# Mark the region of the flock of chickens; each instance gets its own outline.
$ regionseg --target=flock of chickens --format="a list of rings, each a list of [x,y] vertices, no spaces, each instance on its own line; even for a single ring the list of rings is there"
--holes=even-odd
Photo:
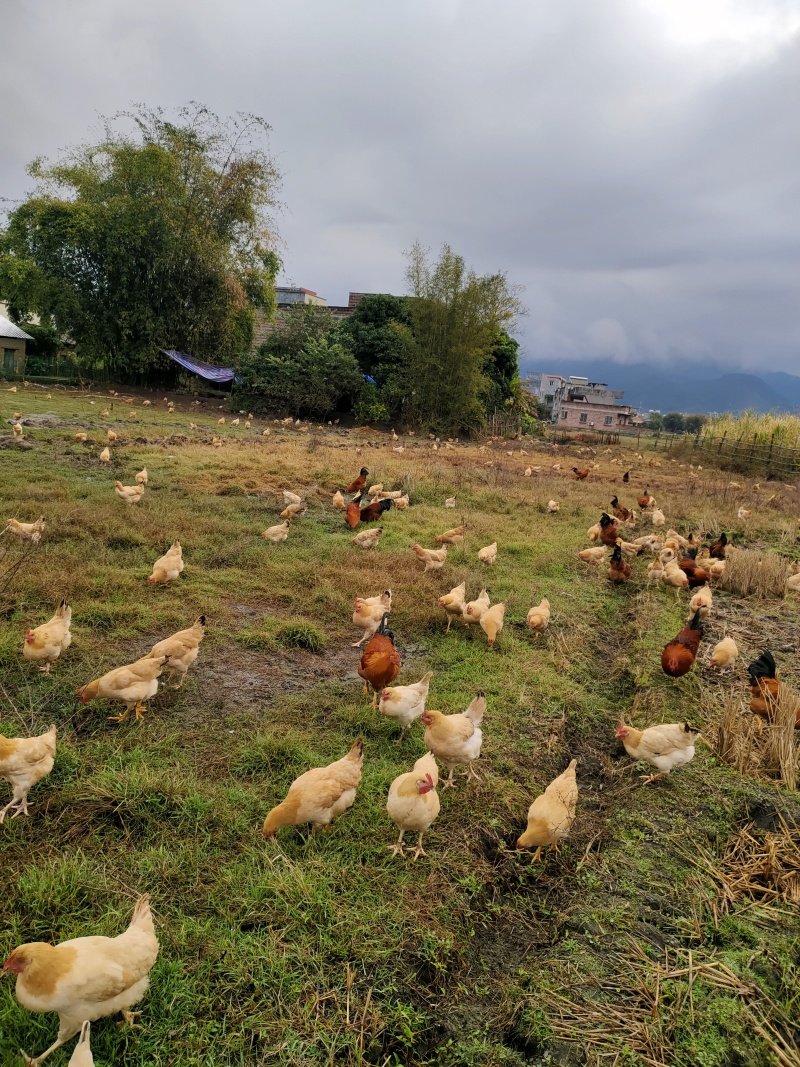
[[[391,854],[405,856],[405,834],[417,835],[411,858],[424,856],[423,837],[440,813],[439,764],[449,772],[441,788],[453,787],[456,768],[464,766],[467,778],[478,778],[473,766],[481,754],[486,697],[479,691],[464,712],[449,715],[426,707],[432,671],[411,685],[393,686],[402,664],[387,622],[392,611],[392,592],[388,589],[376,596],[354,598],[353,624],[364,632],[355,647],[365,644],[357,670],[380,713],[399,722],[401,739],[419,718],[424,728],[425,754],[391,783],[385,809],[399,832]],[[56,1041],[36,1058],[22,1054],[27,1064],[38,1064],[77,1033],[81,1034],[70,1067],[89,1067],[93,1062],[89,1045],[90,1022],[119,1011],[130,1024],[137,1013],[128,1010],[144,995],[159,950],[147,896],[140,898],[128,929],[116,938],[84,937],[54,945],[35,943],[17,947],[2,966],[16,975],[16,996],[21,1005],[35,1012],[58,1011],[60,1024]],[[661,654],[662,670],[677,680],[693,668],[712,601],[711,582],[724,571],[726,556],[733,550],[724,533],[706,549],[696,534],[685,538],[672,529],[626,541],[622,535],[635,526],[636,515],[613,497],[613,518],[606,511],[587,534],[595,545],[579,552],[580,560],[597,566],[612,549],[607,577],[617,585],[632,577],[631,558],[647,551],[653,556],[647,575],[677,590],[692,589],[688,622]],[[206,629],[203,615],[192,626],[156,643],[147,655],[82,686],[77,692],[82,704],[99,698],[121,702],[125,708],[113,721],[123,721],[132,711],[139,720],[165,669],[182,685],[197,656]],[[283,827],[310,824],[313,830],[329,826],[353,804],[362,774],[364,740],[359,738],[344,756],[327,766],[309,769],[293,782],[284,799],[267,814],[262,832],[269,840]],[[579,796],[575,758],[532,804],[516,847],[535,849],[534,861],[545,847],[557,848],[573,825]],[[656,771],[645,779],[652,782],[691,761],[701,732],[689,723],[668,723],[639,730],[621,721],[615,733],[632,759],[647,761]],[[27,792],[53,769],[57,729],[53,726],[37,738],[0,738],[0,776],[12,784],[13,797],[0,814],[28,815]],[[407,509],[409,496],[374,484],[367,490],[368,469],[363,468],[345,492],[354,495],[348,504],[339,490],[332,499],[351,529],[377,521],[389,508]],[[503,628],[505,603],[492,604],[485,587],[474,601],[467,601],[465,581],[437,599],[450,629],[454,620],[482,627],[492,648]],[[24,658],[46,673],[70,643],[71,608],[62,600],[51,620],[25,633]],[[781,692],[773,657],[767,650],[750,667],[753,712],[769,719]],[[427,573],[443,567],[449,547],[462,544],[466,528],[462,525],[435,537],[439,548],[412,547]],[[163,584],[176,580],[185,567],[179,540],[155,563],[148,583]],[[308,507],[299,495],[286,490],[282,524],[265,530],[263,537],[277,543],[287,538],[291,523]],[[33,524],[7,519],[6,532],[21,539],[39,541],[45,528],[43,517]],[[710,662],[718,668],[731,667],[739,655],[733,638],[724,638],[714,649]],[[550,624],[551,605],[546,598],[528,610],[528,626],[541,634]],[[136,476],[136,486],[114,485],[118,496],[130,505],[140,500],[148,480],[146,468]],[[637,502],[657,530],[666,519],[647,490]],[[380,527],[359,531],[352,540],[360,547],[373,547],[381,537]],[[495,543],[479,550],[478,559],[486,568],[494,564],[499,549]],[[575,476],[582,481],[590,471],[573,468]],[[549,501],[548,512],[558,514],[558,501]]]

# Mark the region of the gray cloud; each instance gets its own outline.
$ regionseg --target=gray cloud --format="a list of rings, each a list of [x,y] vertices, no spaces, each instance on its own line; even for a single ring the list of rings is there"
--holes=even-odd
[[[286,243],[286,278],[342,303],[349,290],[403,292],[403,250],[417,238],[435,248],[446,240],[480,271],[502,269],[525,286],[530,312],[519,330],[527,364],[545,367],[549,359],[606,357],[666,361],[688,358],[797,371],[800,340],[796,281],[800,267],[800,108],[800,3],[777,0],[714,0],[700,6],[679,0],[494,0],[409,0],[394,5],[368,0],[236,0],[142,0],[134,6],[114,0],[41,0],[35,5],[9,0],[3,17],[7,48],[0,80],[4,103],[0,195],[18,199],[28,186],[24,164],[83,139],[104,115],[138,100],[169,106],[197,98],[221,114],[251,109],[273,125],[272,149],[285,176],[280,230]]]

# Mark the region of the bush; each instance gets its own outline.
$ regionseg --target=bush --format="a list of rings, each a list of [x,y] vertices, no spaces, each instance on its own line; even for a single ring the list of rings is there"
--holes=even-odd
[[[311,625],[302,623],[291,623],[284,626],[277,632],[276,639],[279,644],[287,648],[302,648],[317,653],[322,652],[326,643],[324,634]]]

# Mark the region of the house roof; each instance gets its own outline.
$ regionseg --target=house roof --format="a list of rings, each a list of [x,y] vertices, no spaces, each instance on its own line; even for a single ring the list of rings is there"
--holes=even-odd
[[[33,337],[22,330],[5,317],[0,314],[0,337],[20,339],[34,341]]]

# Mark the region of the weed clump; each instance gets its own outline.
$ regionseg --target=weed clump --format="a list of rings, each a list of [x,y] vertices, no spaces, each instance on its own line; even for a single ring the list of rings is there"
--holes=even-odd
[[[325,635],[311,624],[300,622],[302,623],[290,623],[282,627],[276,634],[277,643],[285,648],[299,648],[306,649],[314,653],[319,653],[323,651],[326,643]]]
[[[789,564],[784,557],[776,553],[761,553],[748,550],[738,549],[727,557],[725,569],[721,583],[722,587],[740,596],[753,596],[758,599],[784,598],[786,590],[786,581],[789,575]]]

